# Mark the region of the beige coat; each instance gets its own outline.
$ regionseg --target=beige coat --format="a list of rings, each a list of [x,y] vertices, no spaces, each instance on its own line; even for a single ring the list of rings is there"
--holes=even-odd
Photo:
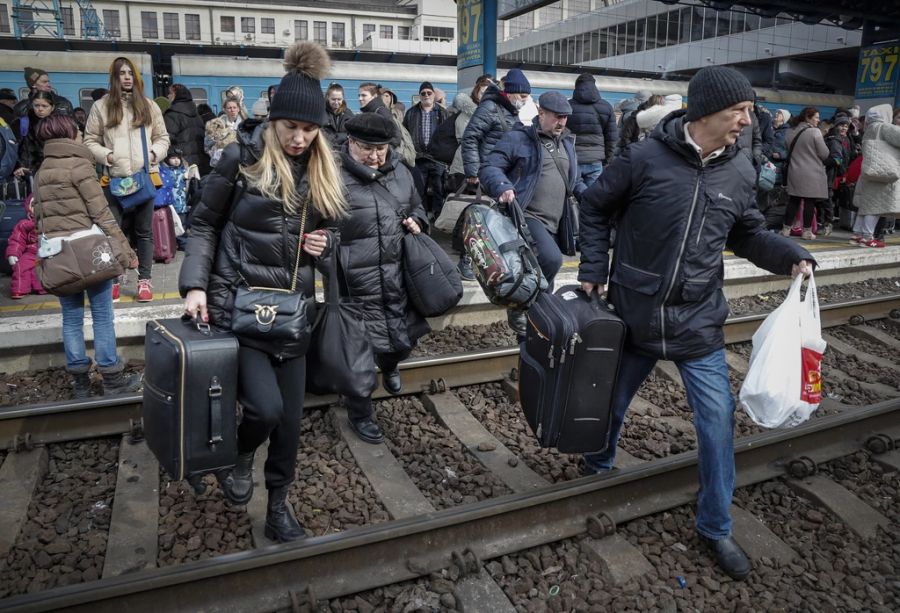
[[[51,237],[66,235],[89,228],[95,223],[109,236],[117,260],[125,269],[135,260],[136,256],[112,214],[98,182],[91,152],[84,146],[68,139],[52,139],[44,144],[44,161],[37,175],[35,216],[39,231]]]
[[[864,157],[862,165],[862,170],[854,194],[854,205],[857,206],[861,215],[900,215],[900,180],[889,183],[874,182],[866,179],[867,164]],[[866,129],[863,138],[864,143],[877,137],[891,146],[887,149],[900,160],[900,126],[891,125],[892,115],[892,109],[889,104],[874,106],[867,113]],[[865,143],[862,150],[865,151]]]
[[[794,139],[803,129],[802,136],[790,153],[787,190],[789,195],[803,198],[818,199],[828,199],[828,183],[824,161],[829,157],[829,149],[820,130],[805,122],[802,122],[789,131],[785,138],[785,147],[789,149]]]
[[[141,149],[142,142],[140,129],[132,126],[133,116],[130,101],[124,105],[123,121],[117,126],[110,128],[106,127],[108,94],[93,104],[84,132],[84,143],[91,152],[96,162],[108,168],[108,172],[111,177],[126,177],[134,174],[144,166],[144,158]],[[151,173],[158,170],[158,162],[166,158],[170,144],[170,139],[159,107],[152,100],[147,99],[150,106],[152,119],[151,125],[146,128],[146,133],[148,148],[148,157]],[[113,162],[110,166],[107,161],[107,155],[113,153]]]

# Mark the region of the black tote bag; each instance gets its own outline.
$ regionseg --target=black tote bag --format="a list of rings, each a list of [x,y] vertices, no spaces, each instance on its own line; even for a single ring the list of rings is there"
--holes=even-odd
[[[373,350],[363,319],[362,303],[352,298],[339,296],[339,251],[336,244],[329,261],[329,270],[325,284],[325,303],[320,308],[312,336],[312,343],[307,353],[307,376],[306,387],[309,392],[316,394],[338,393],[343,395],[357,397],[368,397],[377,386],[377,381]]]

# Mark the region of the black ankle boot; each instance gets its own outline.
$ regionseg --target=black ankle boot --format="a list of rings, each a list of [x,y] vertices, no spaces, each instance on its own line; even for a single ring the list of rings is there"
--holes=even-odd
[[[268,539],[278,542],[289,542],[305,537],[305,532],[297,521],[290,503],[286,500],[289,486],[284,486],[269,490],[265,528],[264,533]]]
[[[91,387],[90,372],[85,372],[83,373],[72,373],[73,379],[73,397],[76,399],[82,399],[89,398],[91,394]]]
[[[108,372],[101,373],[103,381],[103,393],[105,396],[137,392],[142,386],[141,375],[136,373],[130,374],[126,374],[122,371],[112,373]]]
[[[253,476],[252,471],[255,453],[255,451],[247,453],[239,453],[234,467],[231,471],[221,483],[224,495],[231,503],[241,505],[246,504],[251,500],[253,493]]]

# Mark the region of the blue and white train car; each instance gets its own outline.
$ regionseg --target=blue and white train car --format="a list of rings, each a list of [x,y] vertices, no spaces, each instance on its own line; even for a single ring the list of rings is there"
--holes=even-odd
[[[89,94],[98,87],[109,88],[109,69],[115,58],[125,55],[136,65],[143,78],[145,94],[152,98],[153,68],[150,55],[145,53],[127,53],[83,51],[73,52],[47,51],[4,50],[0,55],[0,87],[13,89],[17,93],[20,100],[28,96],[29,90],[24,79],[24,67],[40,68],[48,72],[53,90],[70,101],[74,107],[83,107],[88,113],[93,102]]]
[[[257,98],[264,97],[269,85],[277,84],[285,72],[280,59],[175,55],[172,59],[172,80],[189,86],[197,99],[206,98],[217,111],[229,86],[238,85],[245,90],[245,103],[248,109]],[[408,108],[418,100],[418,85],[427,80],[445,91],[449,103],[458,89],[469,90],[471,83],[459,88],[456,82],[457,72],[454,66],[433,66],[420,64],[372,63],[361,61],[334,61],[329,79],[322,83],[324,90],[331,81],[343,84],[349,108],[358,110],[357,91],[359,84],[369,81],[389,87]],[[795,114],[808,105],[818,107],[823,118],[829,118],[836,108],[853,105],[853,96],[758,88],[757,93],[762,104],[770,109],[784,108]],[[634,96],[637,91],[647,90],[655,94],[681,94],[687,103],[687,82],[604,76],[599,75],[594,78],[603,97],[613,104]],[[535,100],[543,91],[556,90],[571,96],[577,74],[534,71],[526,71]]]
[[[172,55],[172,82],[185,84],[191,91],[195,101],[205,98],[215,111],[219,110],[224,99],[224,93],[230,86],[239,86],[244,90],[245,104],[249,110],[255,100],[265,96],[269,85],[277,85],[285,71],[282,60],[265,58],[198,56],[194,55]],[[348,106],[354,111],[358,110],[357,92],[359,85],[368,81],[390,88],[407,107],[418,100],[418,88],[421,82],[428,81],[435,87],[445,90],[450,101],[457,91],[456,83],[457,69],[451,66],[432,66],[405,64],[333,61],[330,75],[322,81],[323,92],[332,81],[344,86]]]

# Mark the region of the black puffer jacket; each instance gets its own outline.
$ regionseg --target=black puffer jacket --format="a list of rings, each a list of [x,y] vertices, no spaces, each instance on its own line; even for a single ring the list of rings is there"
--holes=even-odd
[[[12,128],[17,138],[19,138],[18,153],[18,167],[27,168],[32,175],[36,173],[40,167],[43,161],[43,142],[37,137],[37,129],[42,120],[32,111],[25,117],[18,118]],[[27,120],[27,128],[23,127],[23,123]],[[21,136],[22,130],[26,131],[25,135]]]
[[[401,352],[411,349],[417,339],[430,330],[424,319],[409,307],[402,269],[402,237],[406,231],[400,221],[411,215],[424,231],[427,227],[427,219],[410,172],[392,150],[383,168],[372,169],[353,160],[345,144],[342,153],[342,176],[347,192],[350,214],[339,223],[340,238],[339,253],[347,285],[342,289],[363,303],[365,324],[376,353]]]
[[[483,157],[490,153],[503,134],[511,130],[518,121],[518,112],[505,95],[495,85],[489,85],[483,95],[480,102],[466,128],[461,140],[461,148],[465,177],[477,177]]]
[[[167,132],[170,138],[170,150],[179,149],[188,164],[196,164],[202,176],[210,171],[209,158],[204,149],[205,125],[199,114],[195,105],[191,99],[176,99],[172,104],[163,114]]]
[[[576,86],[569,102],[572,108],[572,113],[569,117],[567,127],[575,136],[575,148],[579,164],[593,164],[612,159],[618,136],[618,131],[613,110],[610,104],[600,96],[593,78],[587,79],[580,77],[576,81]]]
[[[246,181],[243,177],[236,189],[240,166],[250,165],[258,159],[262,144],[261,139],[251,140],[253,133],[244,129],[244,123],[238,129],[239,142],[226,146],[217,166],[205,180],[200,202],[192,214],[191,230],[179,279],[179,291],[183,297],[190,289],[206,289],[210,323],[229,330],[235,293],[238,285],[278,288],[290,288],[300,235],[326,225],[310,202],[305,226],[300,228],[300,212],[287,214],[280,201],[270,200],[251,187],[246,187],[232,207],[232,198]],[[314,298],[314,258],[301,252],[297,288],[312,302]],[[279,346],[256,344],[243,338],[242,343],[284,358],[300,357],[305,352],[306,343],[285,343]],[[307,194],[306,154],[293,161],[298,191]]]
[[[327,135],[335,151],[338,151],[348,137],[346,131],[345,124],[354,114],[344,103],[339,112],[335,114],[330,108],[326,108],[326,114],[327,122],[323,124],[322,129]]]
[[[790,274],[793,263],[814,258],[798,244],[766,229],[765,220],[755,205],[755,173],[749,158],[730,145],[723,154],[703,165],[696,151],[684,141],[683,118],[686,112],[679,109],[668,116],[647,139],[629,147],[606,168],[598,181],[582,195],[579,240],[582,253],[578,281],[607,284],[611,222],[616,219],[617,239],[609,289],[610,299],[628,326],[628,343],[633,350],[663,359],[682,360],[700,357],[725,346],[722,326],[729,312],[722,290],[724,271],[722,252],[726,248],[775,274]]]

